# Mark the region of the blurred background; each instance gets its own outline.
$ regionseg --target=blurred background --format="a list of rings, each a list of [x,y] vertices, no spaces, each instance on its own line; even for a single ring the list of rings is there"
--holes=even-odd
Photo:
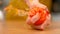
[[[3,8],[7,8],[6,13],[5,11],[6,17],[6,19],[19,19],[23,18],[23,21],[26,17],[27,13],[29,9],[25,2],[23,1],[25,0],[0,0],[0,8],[1,6],[1,9],[3,4]],[[52,15],[52,18],[56,21],[56,20],[59,21],[60,17],[59,19],[60,15],[59,17],[60,9],[60,0],[40,0],[40,2],[46,5],[50,11]],[[22,10],[20,12],[17,10]],[[54,17],[55,18],[53,18],[53,17]]]
[[[14,34],[18,34],[16,32],[18,32],[19,33],[19,30],[23,30],[23,31],[20,31],[22,33],[23,32],[26,31],[25,33],[27,33],[27,29],[25,28],[25,30],[24,30],[24,27],[27,27],[23,25],[25,24],[25,21],[27,17],[27,14],[29,10],[29,7],[26,5],[26,3],[24,2],[24,0],[0,0],[0,10],[2,10],[3,12],[5,12],[5,17],[6,17],[6,20],[12,20],[12,21],[9,21],[7,22],[7,28],[8,28],[8,30],[10,33],[7,34],[13,34],[11,32],[13,32]],[[53,26],[57,26],[53,28],[58,28],[58,29],[56,29],[56,31],[55,31],[52,29],[51,31],[49,30],[48,33],[51,33],[52,34],[52,32],[51,32],[53,30],[54,34],[58,34],[54,32],[59,32],[59,27],[60,27],[60,25],[59,25],[60,23],[58,23],[60,21],[60,0],[40,0],[41,3],[45,4],[48,8],[51,13],[52,16],[52,20],[54,22],[54,25]],[[32,30],[28,30],[30,34],[31,33],[32,34],[30,31]],[[16,21],[13,22],[13,20],[16,20]],[[44,34],[45,32],[42,32]],[[17,20],[18,20],[18,23]],[[22,20],[24,20],[22,21]],[[55,23],[55,22],[57,22]],[[35,33],[36,31],[34,33]],[[56,25],[57,24],[57,25]],[[21,28],[20,27],[21,27]],[[20,28],[20,29],[19,28]],[[47,33],[46,34],[47,34]]]

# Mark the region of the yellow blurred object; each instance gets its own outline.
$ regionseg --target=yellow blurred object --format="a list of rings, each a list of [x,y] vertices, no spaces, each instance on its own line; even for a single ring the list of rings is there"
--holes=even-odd
[[[47,9],[51,10],[52,0],[41,0],[39,1],[44,4],[49,8]]]
[[[25,10],[25,8],[29,8],[28,7],[24,0],[11,0],[11,5],[18,9],[22,9]]]
[[[27,14],[27,12],[29,9],[29,8],[24,1],[25,0],[17,0],[19,1],[15,0],[10,0],[10,2],[8,6],[4,9],[6,12],[6,18],[9,18],[7,19],[12,18],[16,18],[16,20],[19,16],[19,18],[23,18],[24,17],[25,18]]]
[[[23,18],[23,17],[26,18],[27,14],[29,10],[29,7],[27,5],[24,0],[10,0],[10,2],[9,5],[4,9],[6,11],[6,18],[8,18],[9,19],[10,18],[11,19],[12,18],[13,19],[15,17],[17,19],[17,18],[19,19],[19,18]],[[51,0],[46,1],[46,0],[40,0],[41,3],[46,4],[49,8],[50,10]],[[18,18],[18,17],[20,17]]]

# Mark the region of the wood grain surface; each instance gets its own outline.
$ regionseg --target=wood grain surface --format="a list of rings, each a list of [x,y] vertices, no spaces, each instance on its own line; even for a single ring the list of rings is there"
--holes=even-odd
[[[37,30],[35,30],[31,28],[27,25],[25,21],[19,20],[8,20],[10,21],[6,21],[4,28],[4,34],[60,34],[60,23],[58,22],[52,22],[51,26],[43,31]]]

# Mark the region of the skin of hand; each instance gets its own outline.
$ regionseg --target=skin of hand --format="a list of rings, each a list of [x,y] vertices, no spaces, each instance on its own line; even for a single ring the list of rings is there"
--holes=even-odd
[[[40,8],[40,7],[34,7],[29,11],[29,15],[30,15],[31,19],[30,19],[31,23],[30,24],[33,24],[31,26],[33,26],[34,28],[36,28],[36,29],[42,29],[42,30],[45,29],[45,28],[49,24],[50,21],[48,23],[48,19],[45,17],[48,16],[48,14],[50,14],[48,10],[46,7],[45,8],[42,8],[42,7]],[[37,11],[39,14],[38,15],[42,18],[42,23],[39,25],[39,22],[38,23],[35,21],[35,24],[34,24],[34,21],[33,21],[34,19],[38,17],[33,18],[37,14]],[[40,27],[35,27],[35,26],[40,26]],[[42,13],[42,15],[40,15]],[[43,16],[43,17],[41,17],[41,16]],[[43,20],[44,20],[44,23]],[[50,16],[48,18],[49,18]],[[45,21],[47,21],[45,22]],[[40,12],[39,12],[40,11]],[[51,18],[50,18],[51,19]],[[33,20],[32,20],[33,19]],[[45,19],[45,20],[44,19]],[[32,21],[31,21],[32,20]]]

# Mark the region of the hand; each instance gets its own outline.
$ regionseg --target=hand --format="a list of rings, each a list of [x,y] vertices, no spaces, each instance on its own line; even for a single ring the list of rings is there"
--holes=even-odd
[[[32,28],[36,29],[43,30],[47,27],[49,27],[51,23],[51,15],[48,15],[45,21],[45,22],[40,25],[36,26],[37,25],[32,25]]]
[[[31,18],[31,22],[34,24],[36,21],[40,19],[40,14],[38,13]]]
[[[28,15],[28,17],[26,21],[27,24],[31,25],[32,24],[31,19]]]
[[[50,13],[47,17],[46,21],[41,25],[39,26],[41,26],[40,29],[42,29],[42,30],[49,26],[51,23],[51,17]]]

